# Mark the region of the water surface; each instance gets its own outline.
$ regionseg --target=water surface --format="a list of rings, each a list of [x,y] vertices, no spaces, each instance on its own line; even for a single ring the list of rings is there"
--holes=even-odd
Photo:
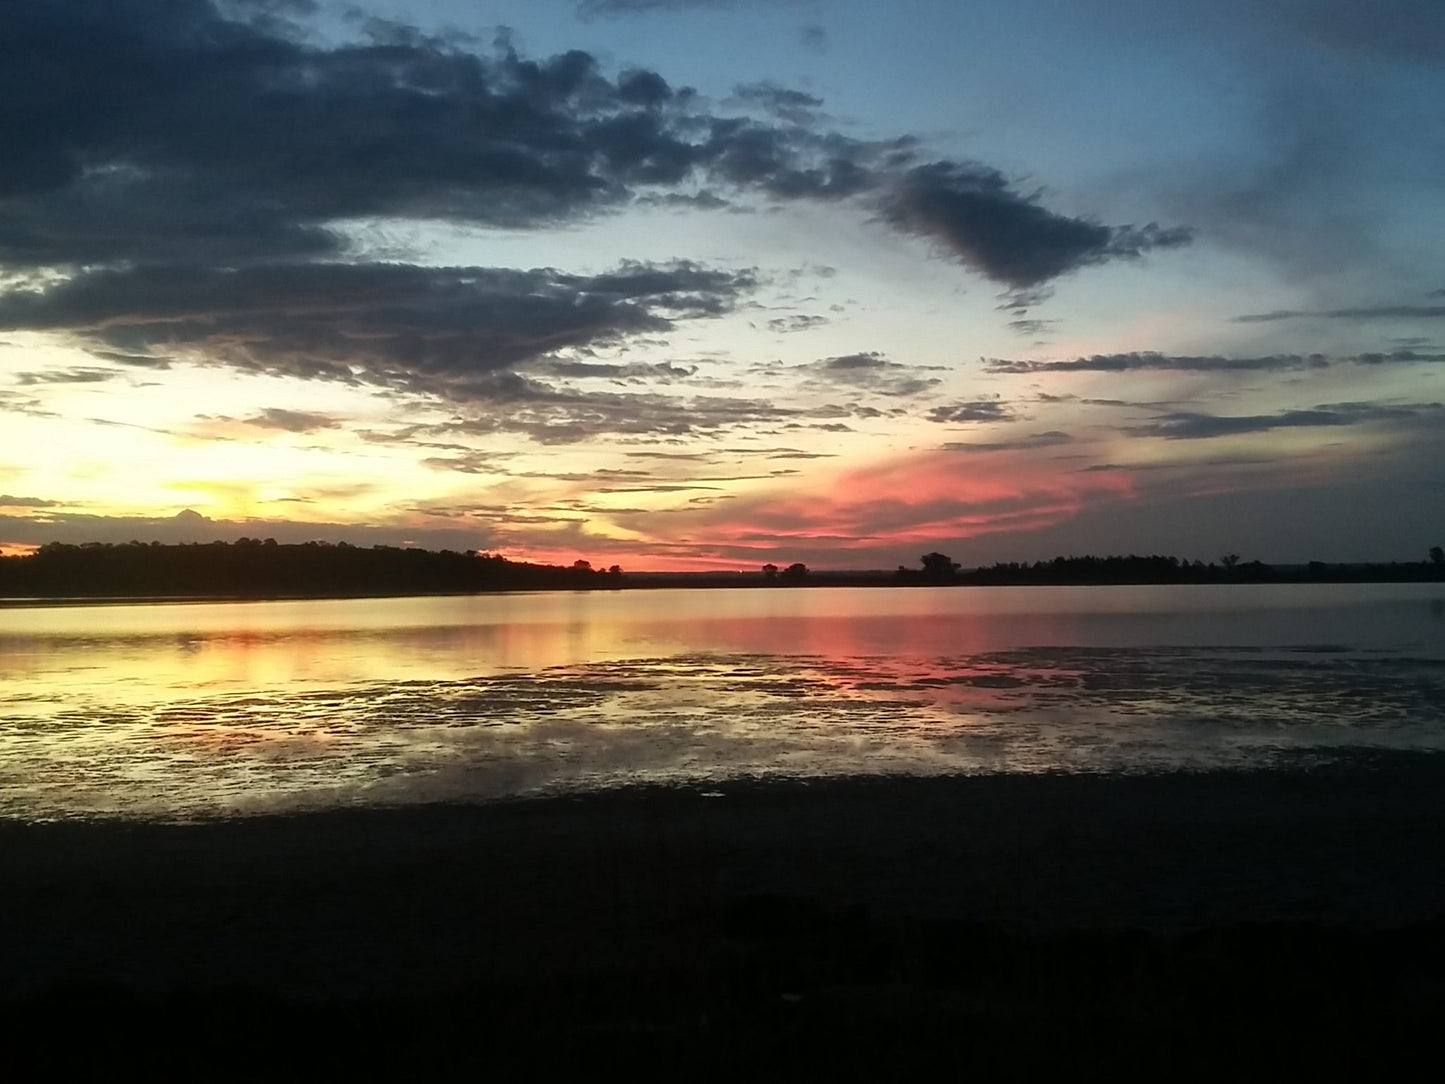
[[[1378,585],[662,590],[349,600],[23,607],[0,611],[0,815],[34,818],[105,814],[175,817],[347,804],[466,800],[647,781],[704,783],[739,775],[905,772],[1198,770],[1363,748],[1441,749],[1445,740],[1445,585]]]

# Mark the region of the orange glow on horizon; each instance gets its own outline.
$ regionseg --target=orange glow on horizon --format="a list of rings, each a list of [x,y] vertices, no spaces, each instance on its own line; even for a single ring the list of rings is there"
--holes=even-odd
[[[1050,527],[1079,514],[1090,502],[1135,498],[1133,479],[1123,471],[1070,472],[1020,451],[983,453],[930,452],[853,468],[817,482],[816,492],[758,493],[721,504],[668,514],[669,539],[655,536],[656,549],[634,539],[617,544],[601,536],[591,540],[573,536],[565,547],[543,541],[508,548],[522,560],[568,565],[582,557],[601,569],[617,563],[624,571],[754,571],[764,563],[811,562],[821,550],[837,555],[825,567],[856,569],[893,567],[888,551],[945,545],[960,540],[1001,533],[1024,533]],[[640,516],[627,524],[645,535],[648,521]]]

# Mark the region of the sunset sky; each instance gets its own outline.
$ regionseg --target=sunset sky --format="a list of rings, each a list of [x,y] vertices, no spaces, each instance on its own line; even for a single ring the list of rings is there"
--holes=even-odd
[[[1445,9],[1441,0],[890,0],[347,0],[12,0],[0,16],[0,549],[60,541],[340,540],[499,552],[513,558],[646,568],[893,567],[937,548],[968,565],[1069,553],[1163,552],[1210,561],[1229,551],[1265,561],[1419,559],[1445,536]]]

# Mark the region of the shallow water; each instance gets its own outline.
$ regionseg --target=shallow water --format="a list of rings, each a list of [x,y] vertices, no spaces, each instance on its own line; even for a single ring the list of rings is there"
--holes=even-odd
[[[176,817],[339,805],[475,799],[641,782],[705,782],[739,775],[1206,769],[1366,748],[1445,749],[1445,584],[1155,587],[672,590],[350,600],[33,607],[0,609],[0,815],[32,819],[113,814]]]

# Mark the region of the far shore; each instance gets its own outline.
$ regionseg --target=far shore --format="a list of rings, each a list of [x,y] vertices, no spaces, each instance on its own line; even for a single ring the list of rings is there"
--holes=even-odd
[[[1150,579],[1098,581],[1062,579],[1048,582],[990,579],[984,583],[965,574],[953,580],[933,580],[920,577],[900,579],[893,573],[819,570],[800,581],[780,583],[756,573],[624,573],[619,582],[587,587],[549,587],[527,586],[478,590],[323,592],[315,593],[271,592],[188,594],[97,594],[50,596],[0,597],[0,609],[71,606],[337,600],[435,597],[439,598],[564,591],[593,592],[676,589],[697,590],[738,589],[783,590],[842,588],[894,589],[996,587],[1114,587],[1147,586],[1236,587],[1243,585],[1408,584],[1445,583],[1439,576],[1429,573],[1408,575],[1392,572],[1370,575],[1368,565],[1359,574],[1312,577],[1300,566],[1281,566],[1278,575],[1243,580],[1169,581]]]
[[[0,556],[0,605],[70,604],[90,599],[126,602],[154,599],[174,602],[267,599],[403,597],[529,591],[564,591],[675,588],[752,588],[768,590],[837,587],[1101,586],[1409,582],[1445,582],[1445,550],[1432,546],[1426,561],[1384,563],[1271,565],[1230,554],[1210,563],[1157,554],[1058,557],[1048,561],[1010,562],[966,569],[943,553],[924,553],[917,566],[883,570],[810,569],[799,561],[783,567],[770,563],[749,570],[692,572],[625,572],[618,564],[603,569],[580,557],[569,566],[535,564],[490,553],[317,542],[279,544],[273,539],[242,538],[233,543],[177,544],[48,544],[27,555]]]

